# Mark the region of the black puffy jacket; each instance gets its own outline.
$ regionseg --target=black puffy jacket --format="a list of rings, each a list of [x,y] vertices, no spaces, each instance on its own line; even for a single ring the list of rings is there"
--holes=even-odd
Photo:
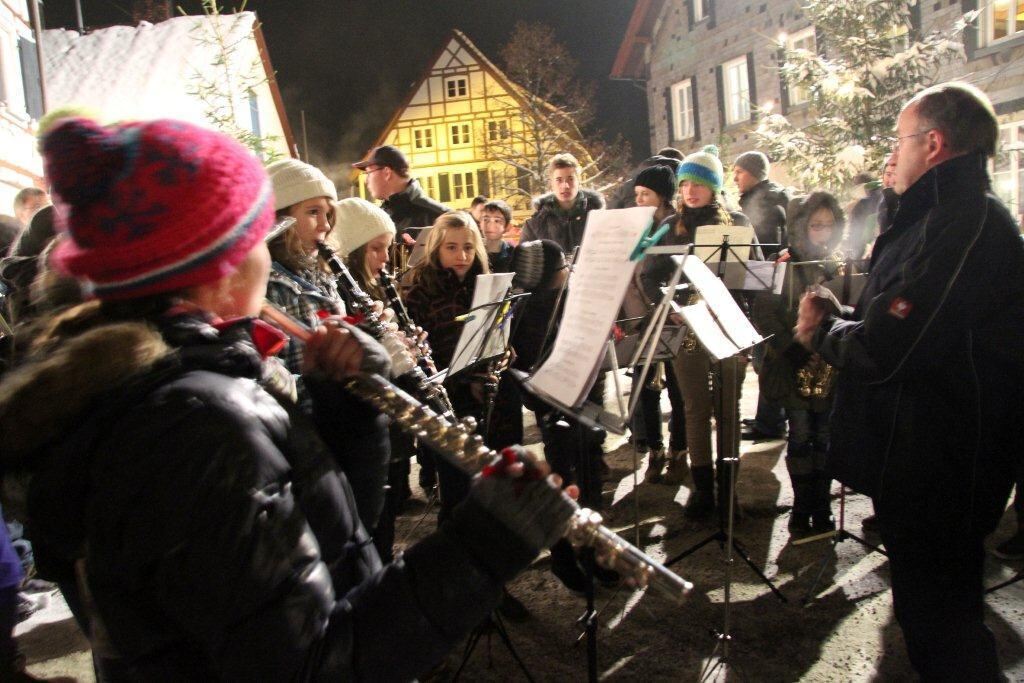
[[[380,206],[390,216],[399,232],[412,227],[425,227],[432,226],[436,218],[450,209],[426,195],[416,179],[411,179],[405,189],[388,197]]]
[[[520,243],[541,239],[548,239],[558,243],[566,255],[570,256],[575,248],[581,244],[586,224],[587,214],[592,210],[605,208],[604,198],[598,193],[590,190],[583,189],[578,192],[574,205],[567,211],[562,209],[553,193],[543,195],[534,201],[535,213],[524,224],[520,238]]]
[[[57,336],[0,384],[0,427],[4,435],[3,466],[8,477],[26,473],[28,522],[41,573],[71,586],[77,573],[91,599],[91,636],[95,652],[132,680],[408,680],[431,667],[496,605],[500,585],[533,558],[491,516],[470,499],[442,530],[408,550],[402,559],[383,568],[358,518],[349,485],[311,423],[289,401],[276,399],[261,386],[265,368],[245,320],[218,330],[198,317],[179,315],[146,322],[66,324],[67,336]],[[316,412],[346,426],[355,439],[371,424],[369,409],[346,397],[335,384],[309,379]]]

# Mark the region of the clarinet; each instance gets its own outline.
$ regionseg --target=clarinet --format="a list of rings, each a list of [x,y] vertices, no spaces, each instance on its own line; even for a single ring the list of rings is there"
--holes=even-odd
[[[381,285],[386,295],[388,307],[394,311],[396,321],[400,328],[410,339],[418,340],[421,330],[416,326],[399,294],[394,280],[385,266],[381,271],[379,277]],[[436,366],[433,361],[431,348],[427,340],[417,341],[417,346],[420,352],[419,361],[425,372],[432,375],[437,373]]]
[[[400,429],[414,435],[459,468],[472,475],[499,458],[498,454],[485,446],[481,437],[473,433],[476,425],[473,418],[464,418],[460,423],[452,423],[443,419],[426,406],[377,375],[359,373],[342,380],[349,391],[390,417]],[[563,535],[574,545],[593,547],[604,564],[630,579],[639,587],[654,586],[673,600],[681,601],[693,586],[603,525],[601,515],[593,510],[579,507],[571,498],[563,495],[564,504],[572,507],[574,512]]]
[[[439,384],[430,381],[422,369],[412,361],[410,355],[403,342],[396,338],[376,312],[373,299],[360,287],[347,267],[330,247],[319,241],[317,247],[320,256],[339,280],[343,280],[350,291],[356,311],[364,317],[359,326],[384,345],[393,359],[393,378],[398,386],[415,396],[449,422],[455,422],[454,410],[443,387]]]

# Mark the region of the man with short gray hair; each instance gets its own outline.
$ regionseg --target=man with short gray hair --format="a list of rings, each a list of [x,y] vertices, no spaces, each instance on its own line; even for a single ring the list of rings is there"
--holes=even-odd
[[[993,635],[983,622],[983,542],[1002,516],[1024,446],[1024,404],[1018,395],[1024,380],[1024,242],[1007,208],[991,193],[986,161],[995,153],[998,125],[986,95],[967,84],[949,83],[926,89],[910,100],[899,114],[894,141],[895,185],[900,200],[891,227],[875,241],[869,278],[850,320],[826,319],[819,297],[804,296],[795,337],[840,370],[831,425],[829,467],[836,480],[872,497],[890,565],[894,611],[901,626],[911,662],[923,680],[1002,680]]]

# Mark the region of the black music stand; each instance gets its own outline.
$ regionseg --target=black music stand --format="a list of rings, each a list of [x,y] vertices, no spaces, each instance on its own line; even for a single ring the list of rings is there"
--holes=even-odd
[[[734,553],[740,557],[763,583],[783,602],[789,602],[774,584],[752,560],[741,543],[735,537],[735,491],[740,454],[739,413],[738,398],[739,354],[752,347],[747,341],[730,336],[723,323],[718,322],[736,352],[719,360],[717,370],[712,373],[717,389],[716,393],[718,416],[717,439],[719,465],[730,469],[727,512],[724,519],[718,514],[719,529],[667,561],[664,566],[671,566],[716,540],[725,555],[725,575],[722,631],[715,631],[716,644],[707,665],[701,673],[701,680],[707,680],[718,670],[731,668],[731,590]],[[729,265],[726,260],[731,253],[741,265],[757,282],[750,286],[754,289],[771,289],[775,287],[774,275],[765,282],[745,266],[745,259],[734,251],[734,247],[729,242],[729,236],[725,235],[722,242],[708,258],[718,257],[714,273],[723,282]],[[701,344],[709,349],[715,345],[709,335],[710,330],[690,326]],[[716,321],[728,320],[728,311],[716,311],[708,304],[708,309]],[[680,249],[664,248],[651,248],[648,252],[680,254]],[[693,257],[695,245],[690,245],[684,252]],[[748,250],[751,245],[742,243],[734,246]],[[758,335],[754,343],[764,342]]]

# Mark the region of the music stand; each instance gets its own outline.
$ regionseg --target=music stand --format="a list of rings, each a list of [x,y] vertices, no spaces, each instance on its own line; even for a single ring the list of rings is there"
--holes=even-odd
[[[710,678],[717,669],[730,667],[732,638],[731,629],[731,594],[733,553],[739,556],[768,588],[783,602],[789,601],[748,555],[744,547],[735,537],[735,490],[740,452],[738,390],[739,354],[763,341],[732,299],[724,283],[728,257],[733,254],[739,266],[745,267],[745,259],[734,252],[727,233],[711,256],[718,255],[717,276],[694,254],[695,246],[691,245],[683,252],[677,247],[657,247],[647,250],[655,253],[690,254],[682,258],[674,256],[682,265],[685,274],[703,296],[703,300],[682,310],[688,325],[706,351],[718,360],[718,371],[713,373],[718,389],[716,393],[718,416],[717,439],[719,465],[730,469],[727,511],[724,520],[719,514],[719,529],[666,562],[666,566],[671,566],[716,540],[725,554],[725,575],[722,631],[715,633],[716,645],[701,676],[702,681]],[[777,284],[772,277],[763,287],[774,289]],[[740,243],[739,248],[750,248],[749,244]]]

